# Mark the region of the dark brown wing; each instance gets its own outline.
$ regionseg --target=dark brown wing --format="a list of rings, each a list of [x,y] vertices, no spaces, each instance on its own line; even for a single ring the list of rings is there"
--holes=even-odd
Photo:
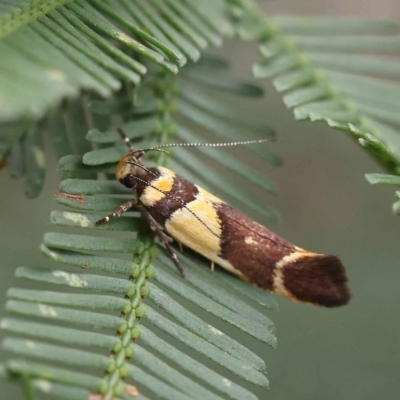
[[[273,290],[273,274],[276,263],[286,256],[294,252],[296,248],[294,245],[239,212],[232,207],[226,204],[217,204],[218,212],[218,216],[221,221],[222,230],[221,243],[221,252],[220,257],[230,262],[233,266],[244,274],[250,281],[265,289]]]
[[[217,204],[218,214],[221,221],[222,231],[220,257],[226,260],[246,277],[248,281],[264,289],[271,290],[292,300],[330,307],[340,306],[348,303],[351,296],[347,284],[347,279],[344,267],[338,257],[313,253],[299,248],[265,228],[226,204]]]

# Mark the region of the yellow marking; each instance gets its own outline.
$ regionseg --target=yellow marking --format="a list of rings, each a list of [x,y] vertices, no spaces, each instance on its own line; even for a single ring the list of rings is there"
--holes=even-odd
[[[167,232],[178,242],[192,249],[215,263],[245,280],[248,279],[228,261],[219,257],[221,250],[221,246],[220,239],[222,231],[221,222],[218,217],[217,211],[214,200],[222,201],[200,188],[198,188],[200,192],[196,195],[196,199],[186,205],[204,224],[197,219],[190,211],[185,208],[181,208],[175,211],[166,222],[165,227]]]
[[[198,194],[195,200],[189,203],[187,207],[202,221],[198,223],[207,230],[213,232],[209,232],[214,236],[218,243],[219,248],[219,238],[222,232],[221,222],[219,219],[215,206],[211,203],[206,202]]]
[[[150,182],[153,187],[148,186],[144,191],[139,200],[146,206],[151,207],[155,205],[158,201],[162,200],[165,196],[165,194],[155,189],[156,188],[168,193],[172,189],[175,176],[174,172],[166,168],[162,167],[158,167],[158,169],[162,174],[157,178]]]
[[[169,177],[166,179],[157,180],[156,185],[152,185],[165,192],[166,192],[171,190],[173,185],[173,181],[172,183],[171,180],[168,179]]]
[[[233,267],[233,265],[228,261],[216,256],[217,257],[212,257],[213,262],[214,260],[216,264],[222,267],[233,274],[234,274],[243,280],[247,282],[249,281],[248,277],[245,275],[239,270]],[[207,258],[211,259],[211,258],[210,258],[206,256]]]
[[[174,212],[166,222],[166,229],[176,240],[202,254],[218,255],[220,252],[220,236],[222,231],[221,226],[221,222],[218,217],[217,212],[212,202],[205,200],[201,193],[197,193],[196,199],[186,205],[187,209],[182,207]],[[198,219],[189,211],[191,211],[200,219]],[[207,226],[203,226],[202,220]]]
[[[195,185],[197,188],[203,199],[210,201],[214,203],[224,203],[222,200],[210,193],[200,187],[196,185]]]

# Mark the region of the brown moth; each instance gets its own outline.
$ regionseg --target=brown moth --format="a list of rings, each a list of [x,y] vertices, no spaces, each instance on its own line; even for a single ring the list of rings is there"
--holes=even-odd
[[[111,214],[95,224],[102,224],[114,217],[119,216],[132,207],[136,207],[147,221],[161,242],[165,244],[179,270],[184,276],[184,270],[171,245],[173,239],[197,252],[210,260],[213,268],[214,262],[246,281],[295,301],[303,302],[328,307],[334,307],[347,304],[351,296],[347,284],[347,278],[343,265],[337,256],[316,254],[297,247],[244,215],[215,196],[170,170],[164,167],[146,168],[142,161],[142,156],[148,151],[163,151],[160,147],[185,146],[193,146],[197,144],[166,145],[144,150],[135,150],[121,128],[120,132],[131,151],[121,159],[116,169],[116,176],[119,181],[134,192],[136,198],[122,205]],[[216,144],[211,146],[221,146],[260,143],[268,140]]]

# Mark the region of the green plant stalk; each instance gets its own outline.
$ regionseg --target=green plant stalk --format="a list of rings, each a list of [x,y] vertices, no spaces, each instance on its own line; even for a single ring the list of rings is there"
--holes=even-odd
[[[108,367],[104,374],[99,392],[104,396],[120,396],[127,389],[122,380],[129,375],[129,368],[128,361],[134,354],[134,347],[131,342],[140,337],[140,330],[139,326],[140,318],[144,316],[146,312],[145,306],[143,304],[143,298],[149,295],[149,288],[147,284],[147,279],[155,275],[155,268],[151,265],[151,261],[157,252],[157,248],[154,242],[154,235],[147,225],[143,224],[142,229],[138,231],[136,250],[132,260],[132,270],[129,278],[132,284],[127,291],[126,295],[130,300],[130,305],[122,312],[121,316],[126,322],[116,334],[120,340],[115,344],[110,356],[110,362]],[[173,109],[173,104],[175,100],[174,79],[172,75],[166,72],[161,72],[162,79],[158,80],[158,85],[153,89],[160,95],[161,103],[160,112],[161,116],[160,123],[156,132],[154,132],[155,139],[158,144],[166,144],[171,133],[173,133],[173,125],[171,121],[171,113]],[[156,153],[155,160],[158,166],[167,164],[167,153]]]

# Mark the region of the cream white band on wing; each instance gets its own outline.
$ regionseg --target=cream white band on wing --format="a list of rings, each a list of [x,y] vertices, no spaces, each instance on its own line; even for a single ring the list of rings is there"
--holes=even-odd
[[[176,210],[166,221],[165,226],[167,231],[173,238],[207,257],[212,254],[217,255],[221,252],[220,241],[220,237],[222,230],[221,224],[214,203],[205,196],[203,191],[199,191],[194,200],[186,204],[186,208],[182,207]],[[194,213],[198,218],[193,215]]]
[[[228,261],[219,257],[221,250],[221,241],[222,227],[215,204],[223,203],[223,201],[201,188],[197,186],[198,192],[194,200],[186,204],[188,210],[183,207],[175,211],[165,223],[166,230],[174,239],[231,272],[245,279],[243,274],[238,270]],[[192,211],[199,219],[198,219],[189,211]]]
[[[314,253],[308,252],[300,248],[296,248],[297,250],[290,254],[285,256],[280,260],[276,263],[274,272],[273,283],[273,291],[278,294],[291,299],[296,300],[294,296],[285,288],[284,279],[283,268],[293,263],[299,259],[308,256],[315,255]]]
[[[162,167],[158,167],[158,169],[161,173],[160,176],[150,182],[153,187],[147,186],[140,197],[140,200],[145,206],[150,207],[154,206],[157,202],[163,199],[167,195],[160,191],[168,192],[172,189],[174,181],[175,176],[176,176],[174,172],[166,168]]]

